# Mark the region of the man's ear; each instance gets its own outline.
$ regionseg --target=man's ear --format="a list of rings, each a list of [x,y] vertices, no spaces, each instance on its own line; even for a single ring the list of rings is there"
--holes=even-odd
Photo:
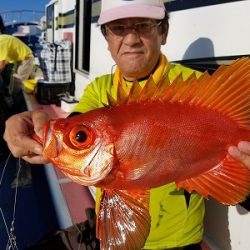
[[[167,38],[167,34],[162,34],[162,38],[161,45],[165,45],[166,43]]]
[[[161,28],[162,30],[161,29],[162,35],[161,33],[162,37],[161,45],[165,45],[166,43],[168,33],[169,27],[169,25],[165,23],[163,23]]]

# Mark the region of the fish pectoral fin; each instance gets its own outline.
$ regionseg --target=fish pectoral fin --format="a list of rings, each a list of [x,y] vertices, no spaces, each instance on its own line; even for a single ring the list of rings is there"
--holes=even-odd
[[[142,249],[149,234],[151,221],[149,213],[149,191],[143,190],[144,191],[138,190],[105,190],[102,190],[102,192],[99,211],[97,219],[97,237],[100,239],[101,249],[119,250],[134,249]]]
[[[243,164],[233,158],[229,154],[221,164],[198,176],[188,179],[181,181],[176,182],[177,188],[183,188],[189,192],[195,191],[207,199],[210,196],[221,203],[227,205],[235,205],[240,202],[244,201],[247,197],[250,191],[250,170]]]

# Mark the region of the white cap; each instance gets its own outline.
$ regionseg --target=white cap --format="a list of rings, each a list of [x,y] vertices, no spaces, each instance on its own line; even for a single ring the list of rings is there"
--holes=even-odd
[[[119,19],[126,18],[138,17],[145,18],[157,19],[159,20],[164,18],[165,14],[165,8],[164,4],[162,0],[101,0],[102,4],[101,11],[98,22],[99,26],[100,25]]]

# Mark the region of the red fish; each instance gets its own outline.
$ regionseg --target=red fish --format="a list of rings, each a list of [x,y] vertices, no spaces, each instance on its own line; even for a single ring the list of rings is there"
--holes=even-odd
[[[143,89],[136,83],[127,95],[119,86],[116,101],[109,97],[109,105],[71,118],[51,121],[45,126],[43,139],[44,155],[66,175],[76,182],[83,185],[92,185],[103,188],[98,219],[97,234],[101,241],[101,249],[141,249],[144,245],[150,229],[150,216],[148,211],[149,189],[174,181],[179,188],[197,192],[206,198],[210,196],[224,204],[232,205],[244,200],[250,191],[250,171],[245,165],[231,157],[227,152],[229,145],[235,145],[242,140],[250,140],[250,62],[249,58],[243,58],[228,66],[222,66],[211,76],[205,73],[198,79],[193,75],[184,81],[180,75],[171,85],[166,78],[156,85],[150,77]]]

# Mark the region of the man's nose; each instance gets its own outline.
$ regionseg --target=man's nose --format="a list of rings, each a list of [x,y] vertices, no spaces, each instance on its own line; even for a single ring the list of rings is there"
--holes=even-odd
[[[124,37],[123,42],[127,44],[127,45],[131,45],[136,44],[141,42],[140,36],[137,31],[136,31],[134,27],[130,27],[127,31],[127,33]]]

